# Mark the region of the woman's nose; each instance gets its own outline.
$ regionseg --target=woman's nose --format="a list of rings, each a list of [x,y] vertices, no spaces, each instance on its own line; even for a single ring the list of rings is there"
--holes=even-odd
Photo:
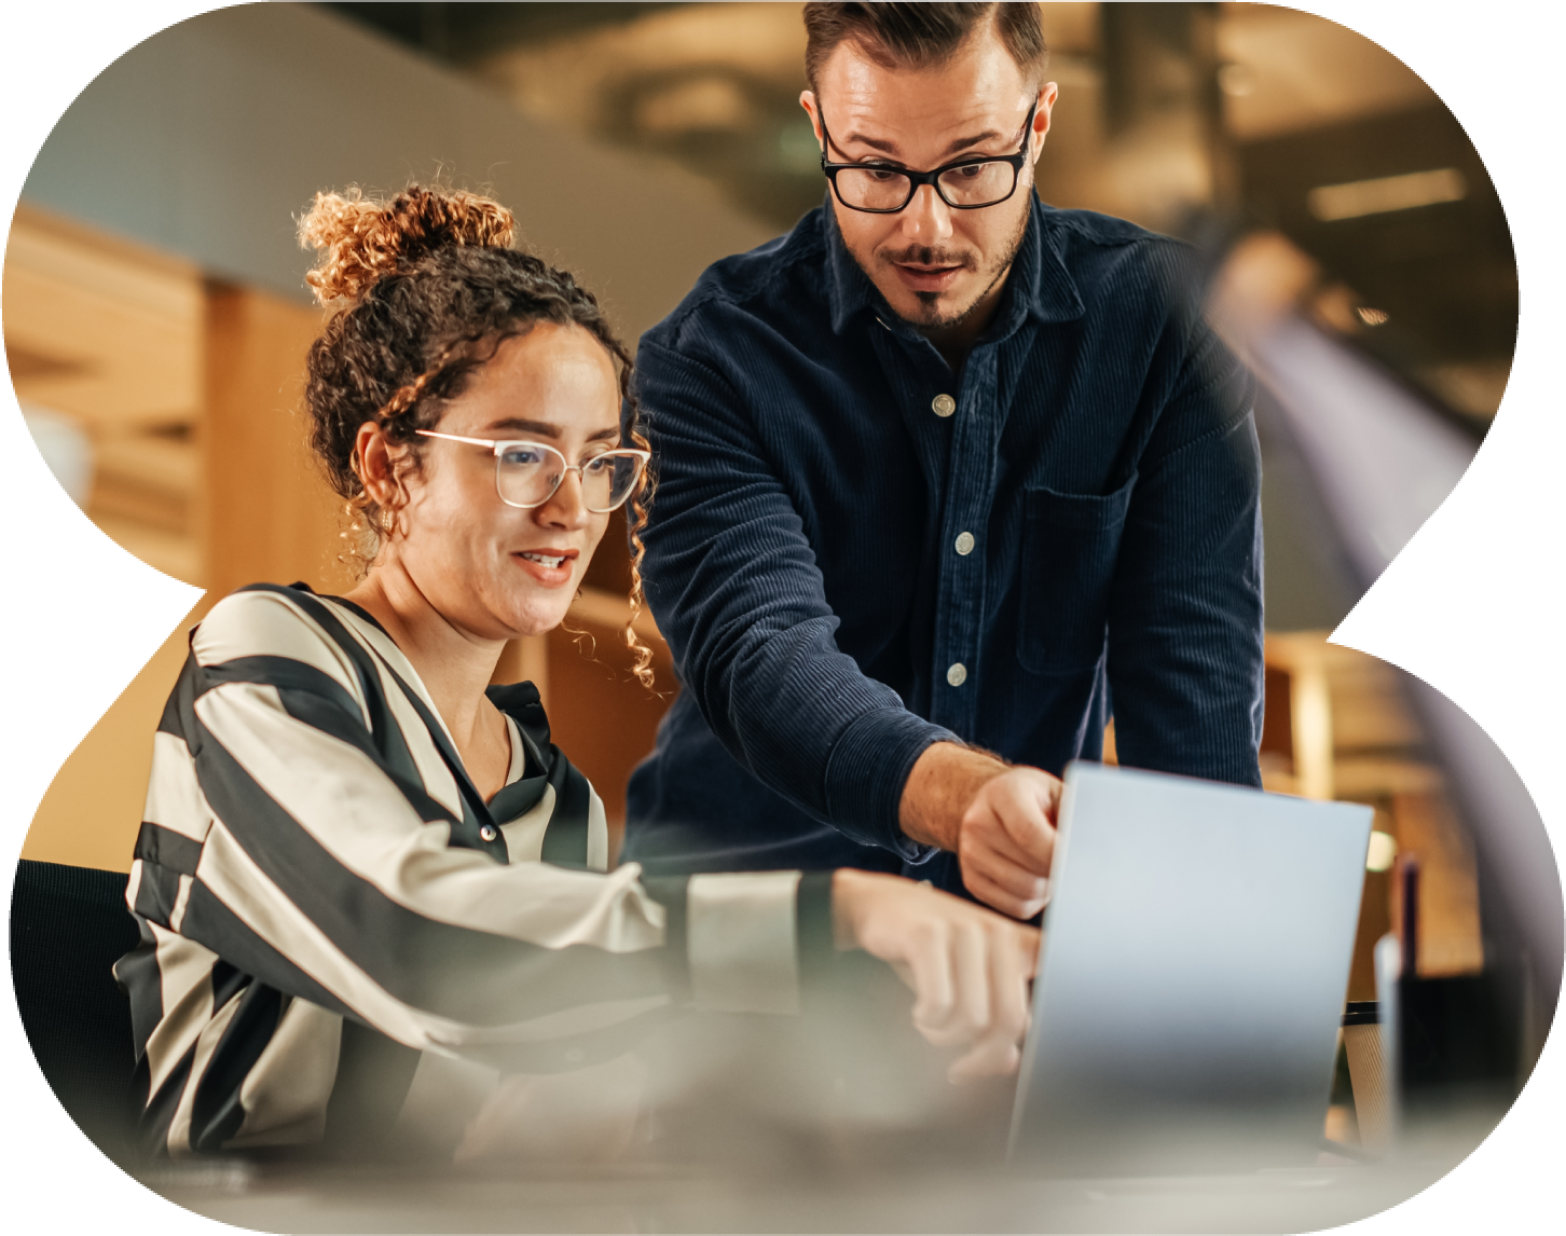
[[[547,526],[568,529],[585,527],[590,520],[591,514],[585,506],[582,483],[582,474],[579,468],[572,467],[567,469],[554,493],[541,507],[537,508],[539,522]]]

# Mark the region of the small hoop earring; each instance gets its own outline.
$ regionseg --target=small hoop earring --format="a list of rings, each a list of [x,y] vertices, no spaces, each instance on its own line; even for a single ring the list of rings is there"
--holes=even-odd
[[[389,537],[395,526],[395,516],[393,512],[382,510],[377,514],[376,525],[378,533],[384,538]]]

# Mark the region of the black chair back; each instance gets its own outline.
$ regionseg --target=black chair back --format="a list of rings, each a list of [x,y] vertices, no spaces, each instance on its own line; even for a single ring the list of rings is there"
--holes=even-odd
[[[134,1047],[128,999],[112,977],[111,965],[138,943],[138,929],[125,904],[126,874],[25,860],[19,864],[13,892],[10,932],[12,974],[21,1020],[42,1072],[66,1111],[105,1154],[120,1164],[129,1159]]]

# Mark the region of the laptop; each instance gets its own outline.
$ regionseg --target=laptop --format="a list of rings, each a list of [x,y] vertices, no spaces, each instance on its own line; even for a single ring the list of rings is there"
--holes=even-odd
[[[1143,1176],[1295,1166],[1313,1161],[1321,1146],[1362,890],[1372,814],[1368,806],[1319,802],[1167,775],[1076,762],[1067,769],[1029,1033],[1013,1113],[1010,1154],[1014,1166],[1042,1176]]]

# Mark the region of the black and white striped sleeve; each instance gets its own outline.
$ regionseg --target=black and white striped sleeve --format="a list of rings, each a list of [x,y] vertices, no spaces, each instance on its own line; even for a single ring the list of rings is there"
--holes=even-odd
[[[129,894],[133,908],[151,923],[189,939],[281,991],[351,1015],[407,1046],[492,1059],[508,1045],[626,1019],[651,1008],[689,1000],[719,1009],[786,1013],[799,1005],[799,873],[704,875],[684,880],[643,882],[634,864],[605,875],[537,862],[504,863],[483,850],[450,844],[464,810],[458,786],[392,671],[363,659],[285,590],[242,592],[220,602],[192,636],[191,653],[157,736],[152,784]]]

